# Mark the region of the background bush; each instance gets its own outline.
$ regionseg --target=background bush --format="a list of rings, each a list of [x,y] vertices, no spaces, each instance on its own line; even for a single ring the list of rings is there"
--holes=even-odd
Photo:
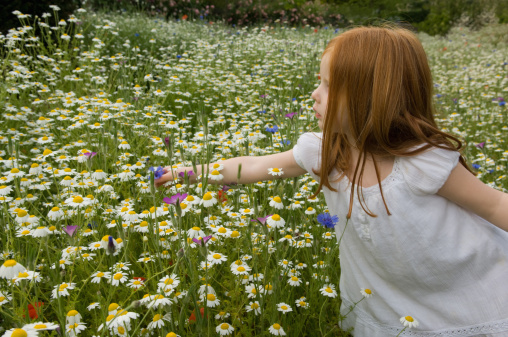
[[[84,6],[92,10],[119,11],[123,12],[142,11],[152,16],[187,20],[222,21],[232,25],[254,25],[279,22],[292,26],[304,26],[302,25],[345,27],[350,25],[378,23],[384,21],[407,22],[419,30],[432,35],[446,35],[452,26],[459,25],[475,29],[494,23],[508,23],[508,0],[312,0],[289,0],[285,1],[269,0],[117,0],[49,0],[31,1],[15,0],[5,4],[1,13],[0,29],[4,34],[9,28],[19,27],[19,22],[11,11],[18,10],[26,14],[37,15],[47,12],[50,4],[58,5],[61,9],[60,15],[65,18],[76,8]]]
[[[17,10],[24,14],[29,14],[33,17],[38,16],[40,17],[43,13],[49,13],[53,15],[52,11],[49,6],[54,5],[59,6],[58,17],[66,19],[74,12],[74,10],[82,6],[81,0],[39,0],[35,1],[31,0],[11,0],[9,1],[2,1],[2,11],[0,11],[0,32],[7,33],[9,29],[20,27],[21,25],[19,20],[12,12]]]

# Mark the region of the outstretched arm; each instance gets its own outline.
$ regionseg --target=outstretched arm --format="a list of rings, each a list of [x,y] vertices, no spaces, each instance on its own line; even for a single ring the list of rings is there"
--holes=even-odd
[[[249,156],[237,157],[218,162],[224,167],[220,172],[224,179],[216,180],[208,179],[208,183],[215,184],[229,184],[233,183],[244,184],[254,183],[260,181],[269,180],[277,178],[285,178],[294,177],[307,173],[296,162],[293,155],[293,149],[285,152],[264,156]],[[175,177],[179,178],[178,173],[193,170],[193,167],[180,167],[176,169],[171,169],[171,167],[164,168],[165,173],[160,179],[154,180],[157,187],[162,185],[169,181],[173,181]],[[191,182],[195,182],[197,176],[212,173],[214,163],[207,165],[197,165],[197,172],[189,178]],[[277,168],[282,169],[283,174],[280,176],[273,176],[268,173],[268,168]],[[240,178],[238,181],[238,170],[241,165]]]
[[[444,197],[468,210],[473,212],[484,219],[508,232],[508,194],[502,192],[494,189],[482,182],[468,171],[459,163],[452,172],[447,180],[437,194]]]

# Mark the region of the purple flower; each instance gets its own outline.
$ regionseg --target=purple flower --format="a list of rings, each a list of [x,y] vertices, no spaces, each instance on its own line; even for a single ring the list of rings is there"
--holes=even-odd
[[[90,159],[94,157],[97,153],[98,152],[93,152],[89,153],[91,152],[87,152],[83,154],[85,156],[89,158],[87,159]]]
[[[195,174],[194,173],[191,169],[191,171],[187,171],[178,173],[178,175],[182,178],[186,177],[185,176],[185,174],[186,172],[188,177],[189,175],[189,177]]]
[[[336,224],[339,220],[338,216],[334,215],[335,216],[332,216],[328,213],[322,213],[317,216],[317,218],[318,222],[327,228],[334,228]]]
[[[165,137],[164,140],[164,141],[167,147],[168,146],[169,148],[170,144],[170,138],[169,137]]]
[[[259,217],[255,219],[250,220],[252,221],[258,221],[260,223],[264,225],[265,224],[267,219],[273,215],[274,214],[269,214],[271,215],[268,215],[264,217]]]
[[[478,170],[478,169],[482,167],[478,164],[472,164],[472,166],[473,168]]]
[[[156,168],[154,167],[150,167],[149,170],[150,172],[154,172],[154,179],[160,179],[165,172],[163,167],[160,166]]]
[[[71,237],[72,237],[78,227],[77,225],[67,225],[63,230]]]
[[[236,186],[238,184],[233,182],[228,185],[223,185],[222,189],[220,189],[224,192],[228,192],[227,191],[232,188],[232,186]]]
[[[198,239],[194,238],[191,240],[197,244],[201,245],[206,244],[206,242],[212,238],[212,235],[208,236],[203,237],[205,238]]]
[[[293,113],[289,113],[284,116],[288,118],[290,119],[293,119],[294,115],[296,115],[296,112],[291,112]]]
[[[485,142],[481,142],[481,143],[475,145],[477,148],[482,149],[484,148],[485,144]]]
[[[175,205],[178,202],[179,205],[186,198],[188,194],[182,194],[178,193],[170,197],[167,197],[163,198],[163,200],[167,205],[171,204]]]

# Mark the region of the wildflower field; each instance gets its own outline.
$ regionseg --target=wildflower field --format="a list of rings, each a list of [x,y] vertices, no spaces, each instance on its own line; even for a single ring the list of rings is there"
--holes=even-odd
[[[322,194],[310,199],[318,183],[307,176],[231,186],[209,184],[212,174],[203,176],[197,184],[190,184],[187,176],[170,187],[154,189],[153,180],[163,166],[194,166],[242,155],[264,155],[291,149],[302,132],[318,131],[310,95],[317,85],[320,55],[329,40],[342,31],[334,28],[288,27],[283,24],[245,28],[233,27],[214,22],[181,20],[168,22],[134,14],[94,14],[81,9],[69,18],[59,18],[56,6],[38,19],[16,12],[21,25],[1,37],[0,121],[0,205],[1,212],[0,249],[0,336],[209,336],[220,335],[245,336],[348,336],[340,330],[339,253],[340,232],[334,232],[334,222],[346,214],[329,214]],[[505,26],[489,26],[476,33],[455,27],[447,38],[420,35],[433,69],[439,125],[467,142],[465,154],[483,181],[498,189],[507,191],[508,121],[504,96],[508,90],[507,45]],[[376,295],[376,285],[358,289],[357,303]],[[411,325],[413,313],[401,313],[401,331]]]

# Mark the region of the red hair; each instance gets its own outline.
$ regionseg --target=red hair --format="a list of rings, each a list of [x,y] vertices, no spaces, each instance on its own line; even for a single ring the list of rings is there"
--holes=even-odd
[[[355,188],[358,183],[357,196],[363,209],[371,216],[377,216],[366,208],[361,186],[367,155],[372,156],[381,194],[387,213],[390,215],[382,190],[378,166],[374,156],[379,158],[393,156],[412,156],[434,147],[458,151],[463,147],[459,139],[440,130],[434,121],[433,86],[431,73],[423,46],[415,35],[407,29],[392,27],[359,27],[340,34],[329,42],[323,53],[330,56],[328,103],[323,127],[321,167],[313,172],[321,178],[315,197],[324,186],[335,192],[330,183],[329,176],[334,168],[339,172],[338,182],[345,176],[351,166],[351,146],[356,147],[360,153],[353,173],[349,208],[347,219],[351,216]],[[338,132],[337,125],[347,125],[347,132]],[[460,163],[472,172],[461,154]],[[424,144],[418,148],[413,147]]]

